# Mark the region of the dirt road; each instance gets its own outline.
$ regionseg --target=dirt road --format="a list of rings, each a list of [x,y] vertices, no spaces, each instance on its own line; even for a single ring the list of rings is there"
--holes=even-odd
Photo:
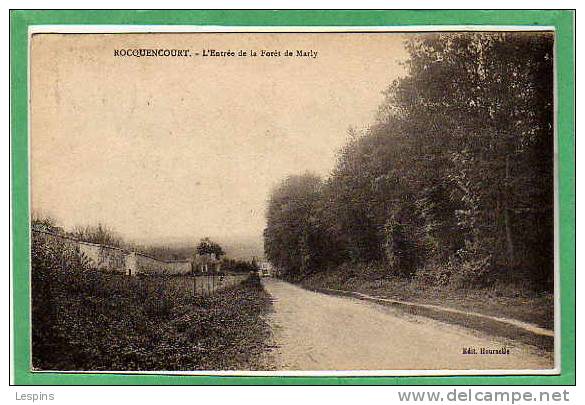
[[[459,327],[420,317],[406,315],[394,309],[354,299],[331,296],[308,291],[288,283],[274,279],[264,279],[263,284],[274,300],[274,312],[270,319],[277,351],[276,355],[277,369],[286,370],[379,370],[444,369],[458,370],[469,369],[553,369],[552,355],[540,353],[531,346],[487,336]],[[497,350],[502,348],[509,349],[509,354],[479,354],[482,348]],[[463,354],[463,348],[474,349],[476,354]]]

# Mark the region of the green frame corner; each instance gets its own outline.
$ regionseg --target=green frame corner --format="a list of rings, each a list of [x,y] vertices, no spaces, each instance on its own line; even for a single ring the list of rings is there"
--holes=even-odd
[[[13,382],[17,385],[575,385],[575,371],[575,114],[574,10],[309,10],[70,10],[10,10],[10,17],[11,201],[12,279],[11,290],[13,305],[11,316],[13,335]],[[520,375],[516,376],[328,377],[256,376],[194,376],[135,374],[100,374],[34,373],[30,371],[30,264],[28,126],[28,30],[30,26],[39,25],[173,25],[256,26],[345,26],[472,25],[537,26],[554,27],[556,34],[556,48],[558,175],[560,277],[561,339],[561,375],[539,376]]]

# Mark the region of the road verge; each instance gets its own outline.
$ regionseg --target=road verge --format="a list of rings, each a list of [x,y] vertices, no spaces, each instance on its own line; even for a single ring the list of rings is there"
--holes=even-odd
[[[310,288],[310,290],[327,294],[349,297],[399,309],[407,313],[463,326],[467,328],[485,332],[492,335],[520,341],[532,345],[549,352],[554,351],[554,331],[529,323],[517,320],[487,315],[476,312],[471,312],[430,304],[424,304],[369,295],[352,291],[324,288]]]

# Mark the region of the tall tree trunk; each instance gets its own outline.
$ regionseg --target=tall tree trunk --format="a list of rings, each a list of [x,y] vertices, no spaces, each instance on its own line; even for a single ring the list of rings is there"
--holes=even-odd
[[[514,254],[514,249],[510,219],[510,211],[508,197],[509,193],[507,191],[510,189],[509,184],[509,157],[510,156],[506,155],[506,167],[505,182],[506,186],[505,188],[506,192],[504,198],[504,217],[505,225],[506,241],[508,257],[508,265],[513,265],[515,261]]]

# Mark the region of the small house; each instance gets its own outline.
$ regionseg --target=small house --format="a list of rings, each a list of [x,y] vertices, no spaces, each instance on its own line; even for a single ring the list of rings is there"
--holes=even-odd
[[[194,272],[203,274],[216,273],[221,272],[221,260],[218,259],[214,253],[208,253],[206,254],[196,254],[193,261],[193,268]]]

